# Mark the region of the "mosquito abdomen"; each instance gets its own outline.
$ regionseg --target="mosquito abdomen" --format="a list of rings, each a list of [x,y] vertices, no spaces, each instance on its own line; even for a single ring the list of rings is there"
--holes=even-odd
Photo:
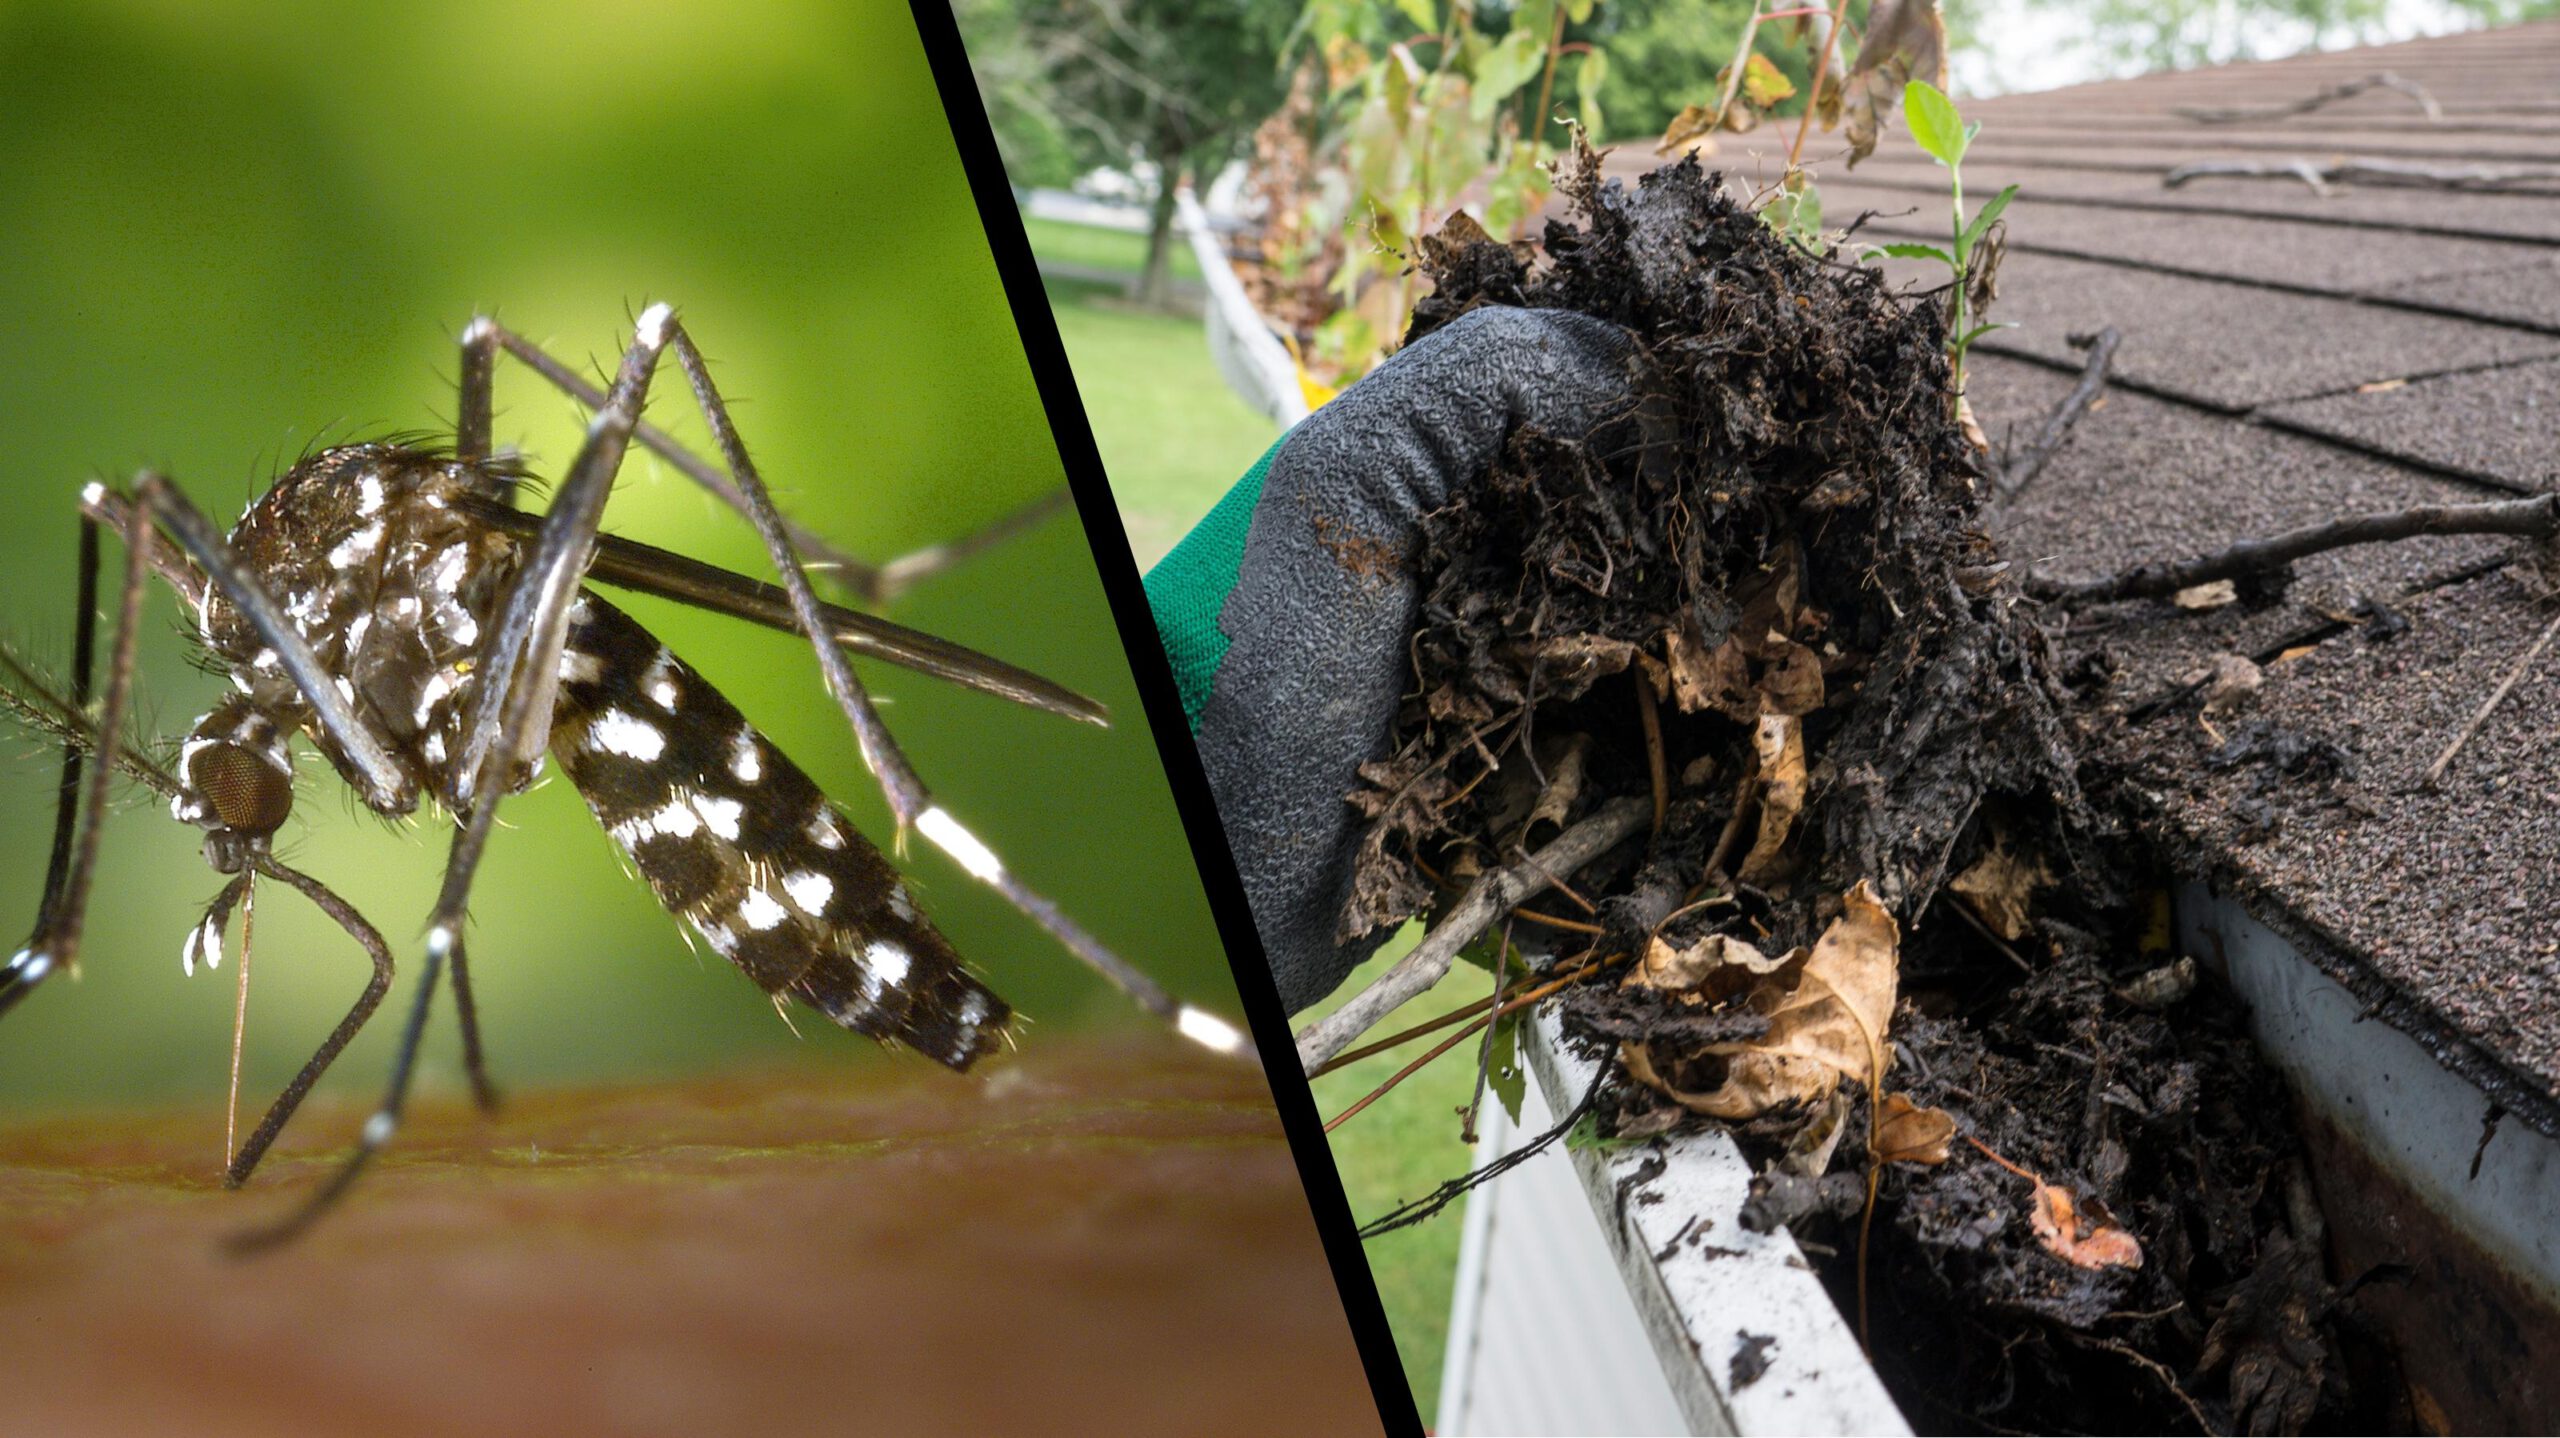
[[[726,698],[628,615],[589,592],[573,605],[551,737],[552,750],[592,810],[664,904],[771,995],[791,994],[856,1032],[907,1045],[956,1068],[966,1068],[1000,1040],[1010,1009],[971,975],[949,943],[916,908],[900,877],[873,845],[843,819],[809,777],[761,736]]]

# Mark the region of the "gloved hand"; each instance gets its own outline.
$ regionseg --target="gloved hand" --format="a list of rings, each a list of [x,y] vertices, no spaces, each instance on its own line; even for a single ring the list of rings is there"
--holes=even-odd
[[[1421,518],[1485,472],[1518,426],[1574,438],[1634,405],[1635,345],[1616,325],[1575,313],[1483,307],[1413,343],[1299,424],[1146,579],[1149,596],[1283,1003],[1293,1013],[1323,998],[1387,936],[1337,944],[1336,924],[1349,898],[1359,818],[1346,801],[1360,765],[1384,756],[1408,669],[1407,646],[1415,620],[1416,576],[1410,571]]]

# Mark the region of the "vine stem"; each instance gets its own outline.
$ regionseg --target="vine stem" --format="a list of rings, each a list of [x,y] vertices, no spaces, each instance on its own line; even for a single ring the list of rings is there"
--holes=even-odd
[[[1806,105],[1788,155],[1788,167],[1791,172],[1798,168],[1802,149],[1808,136],[1809,128],[1844,26],[1847,0],[1838,0],[1830,13],[1830,27],[1823,51],[1809,82]]]
[[[1748,60],[1752,54],[1757,30],[1764,17],[1760,9],[1760,0],[1754,0],[1752,12],[1747,20],[1729,72],[1726,86],[1719,100],[1715,114],[1707,129],[1710,134],[1721,126],[1740,88]]]
[[[1599,960],[1572,973],[1546,983],[1502,1004],[1471,1022],[1410,1063],[1322,1127],[1329,1134],[1434,1060],[1479,1031],[1512,1013],[1535,1004],[1590,975],[1598,969],[1626,957],[1622,955]]]

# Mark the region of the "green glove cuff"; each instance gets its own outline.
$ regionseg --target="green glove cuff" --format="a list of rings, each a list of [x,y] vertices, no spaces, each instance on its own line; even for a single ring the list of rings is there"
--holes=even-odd
[[[1286,434],[1272,445],[1193,529],[1144,577],[1144,587],[1159,636],[1175,676],[1187,726],[1194,734],[1231,641],[1219,626],[1219,618],[1237,579],[1251,521],[1270,466],[1287,438]]]

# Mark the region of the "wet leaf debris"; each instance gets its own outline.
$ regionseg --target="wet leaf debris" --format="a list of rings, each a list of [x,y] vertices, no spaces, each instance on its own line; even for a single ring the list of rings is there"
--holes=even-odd
[[[2330,1274],[2284,1086],[2256,1053],[2228,996],[2167,945],[2163,881],[2119,817],[2104,733],[2123,716],[2085,701],[2087,663],[2064,653],[2062,604],[2024,589],[1983,522],[1997,482],[1951,404],[1942,307],[1891,293],[1875,270],[1785,241],[1689,157],[1622,187],[1584,150],[1557,175],[1574,219],[1549,225],[1541,250],[1447,236],[1418,256],[1434,290],[1415,313],[1415,338],[1484,303],[1574,309],[1626,326],[1647,356],[1640,402],[1580,440],[1524,430],[1490,472],[1425,521],[1417,561],[1424,603],[1393,743],[1349,798],[1368,819],[1344,939],[1429,915],[1482,876],[1511,868],[1605,806],[1649,799],[1652,821],[1489,929],[1478,947],[1532,965],[1520,987],[1586,973],[1556,995],[1569,1037],[1618,1065],[1593,1110],[1607,1138],[1721,1124],[1763,1169],[1744,1221],[1803,1236],[1915,1425],[1978,1431],[2287,1431],[2407,1427],[2405,1384],[2356,1319],[2350,1275]],[[2263,768],[2270,784],[2335,782],[2340,757],[2247,719],[2254,672],[2200,675],[2228,740],[2217,762]]]

